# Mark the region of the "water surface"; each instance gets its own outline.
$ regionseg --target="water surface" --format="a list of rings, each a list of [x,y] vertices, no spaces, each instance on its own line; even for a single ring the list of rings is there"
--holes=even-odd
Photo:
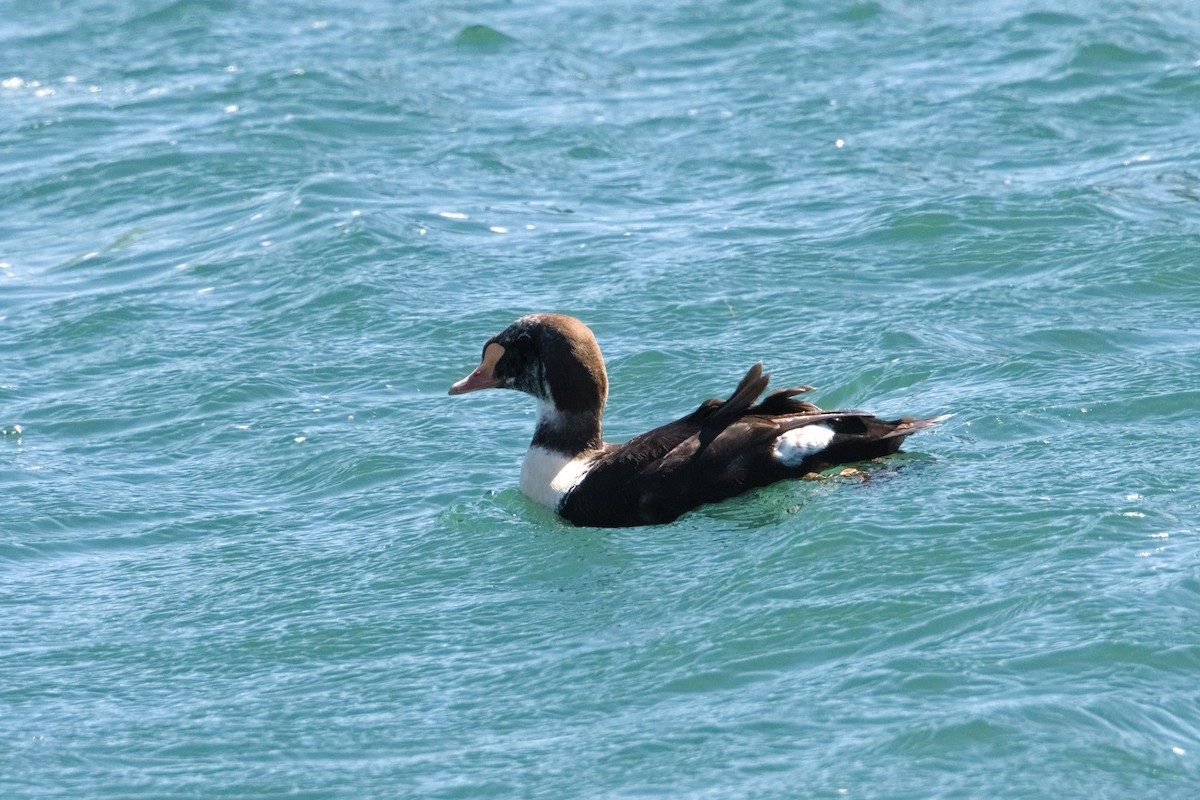
[[[16,0],[0,24],[0,469],[0,785],[9,797],[817,797],[902,798],[1183,797],[1200,791],[1200,550],[1196,477],[1200,347],[1200,21],[1191,4],[970,2],[951,11],[920,2],[446,3]],[[810,383],[821,406],[956,417],[858,478],[778,485],[654,528],[608,531],[569,528],[515,491],[534,407],[509,392],[446,398],[447,387],[475,366],[482,343],[523,312],[573,313],[594,328],[610,365],[609,439],[622,440],[726,393],[759,358],[781,384]]]

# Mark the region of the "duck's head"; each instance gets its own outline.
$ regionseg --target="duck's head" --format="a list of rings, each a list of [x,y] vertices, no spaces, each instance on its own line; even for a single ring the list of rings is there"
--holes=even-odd
[[[534,314],[519,319],[484,344],[481,363],[476,370],[450,387],[449,394],[454,395],[490,388],[514,389],[530,394],[547,406],[546,411],[561,414],[601,414],[607,395],[607,377],[600,349],[590,329],[576,318],[558,314]]]

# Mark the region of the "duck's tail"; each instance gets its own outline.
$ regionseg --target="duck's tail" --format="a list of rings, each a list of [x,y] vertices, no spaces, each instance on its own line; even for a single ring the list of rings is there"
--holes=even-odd
[[[896,427],[879,438],[885,438],[905,437],[913,433],[930,428],[954,416],[953,412],[929,418],[921,419],[906,417],[901,418],[894,423]]]

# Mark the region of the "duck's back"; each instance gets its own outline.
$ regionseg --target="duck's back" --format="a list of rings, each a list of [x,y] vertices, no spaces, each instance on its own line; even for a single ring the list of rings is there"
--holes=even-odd
[[[821,412],[815,406],[792,399],[808,387],[778,391],[754,405],[769,379],[755,366],[727,401],[708,400],[690,415],[598,454],[584,478],[564,497],[558,511],[568,521],[581,526],[614,527],[667,523],[699,505],[720,501],[758,487],[833,465],[873,458],[895,452],[908,434],[932,424],[933,420],[902,419],[888,422],[857,411]]]

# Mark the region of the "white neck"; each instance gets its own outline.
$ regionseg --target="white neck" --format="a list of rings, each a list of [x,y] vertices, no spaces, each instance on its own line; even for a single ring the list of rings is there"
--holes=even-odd
[[[533,445],[527,452],[522,465],[520,480],[520,489],[529,498],[552,509],[557,509],[567,493],[581,481],[590,469],[594,452],[572,456]]]

